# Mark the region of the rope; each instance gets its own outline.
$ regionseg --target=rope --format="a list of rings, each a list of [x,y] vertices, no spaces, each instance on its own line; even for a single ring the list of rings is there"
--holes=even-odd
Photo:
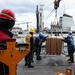
[[[54,8],[48,16],[47,16],[45,20],[49,17],[50,17],[52,13],[54,10]]]

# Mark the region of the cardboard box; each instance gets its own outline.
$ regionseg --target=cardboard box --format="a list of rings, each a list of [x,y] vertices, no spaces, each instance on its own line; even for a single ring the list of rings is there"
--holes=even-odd
[[[63,47],[63,42],[62,41],[63,37],[57,36],[50,36],[52,37],[48,37],[46,40],[46,54],[51,54],[56,55],[54,54],[59,55],[62,53]]]

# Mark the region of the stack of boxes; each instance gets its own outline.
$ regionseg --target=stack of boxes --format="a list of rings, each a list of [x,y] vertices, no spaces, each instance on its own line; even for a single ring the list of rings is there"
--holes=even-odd
[[[51,37],[47,37],[46,42],[46,54],[54,55],[57,54],[55,55],[60,55],[62,53],[63,45],[63,40],[62,42],[63,37],[57,36],[49,36]]]

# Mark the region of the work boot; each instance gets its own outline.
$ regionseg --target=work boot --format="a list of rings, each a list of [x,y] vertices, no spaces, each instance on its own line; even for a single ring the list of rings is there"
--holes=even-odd
[[[40,56],[36,58],[38,59],[36,60],[42,60],[41,56]]]
[[[34,68],[34,66],[32,65],[28,65],[28,68]]]
[[[74,63],[74,59],[72,57],[69,63]]]
[[[34,60],[32,60],[32,63],[34,63]]]
[[[66,60],[69,61],[71,61],[71,59]]]
[[[66,55],[66,57],[69,57],[69,55]]]
[[[69,63],[74,63],[74,61],[70,61]]]
[[[37,58],[37,60],[41,60],[41,58]]]
[[[28,66],[28,63],[25,63],[25,66]]]

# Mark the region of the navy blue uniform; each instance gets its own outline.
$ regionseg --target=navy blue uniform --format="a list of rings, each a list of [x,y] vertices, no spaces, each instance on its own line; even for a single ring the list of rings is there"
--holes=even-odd
[[[45,38],[43,34],[39,34],[39,36],[35,38],[35,43],[34,41],[36,52],[36,58],[37,60],[41,60],[41,55],[40,57],[42,43],[46,40],[46,36]]]
[[[74,56],[73,56],[75,48],[73,37],[72,39],[70,35],[69,37],[64,39],[63,41],[67,43],[69,55],[70,57],[69,61],[70,59],[71,63],[74,63]]]

